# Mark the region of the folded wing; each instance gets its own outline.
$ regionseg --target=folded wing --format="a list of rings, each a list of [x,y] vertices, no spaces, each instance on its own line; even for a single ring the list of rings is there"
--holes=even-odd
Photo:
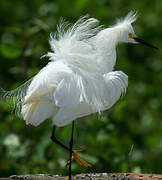
[[[121,71],[116,71],[105,74],[103,77],[103,81],[95,85],[100,89],[100,95],[98,90],[94,92],[99,94],[96,94],[96,101],[98,97],[98,99],[103,99],[104,97],[104,104],[101,105],[103,106],[99,106],[98,105],[99,109],[93,108],[91,103],[89,103],[83,99],[78,99],[78,101],[73,101],[73,97],[78,98],[74,96],[77,90],[76,88],[72,89],[71,87],[71,95],[67,98],[69,98],[68,101],[63,98],[62,101],[65,100],[66,103],[57,104],[60,106],[59,109],[53,118],[53,122],[58,126],[64,126],[76,119],[93,113],[103,111],[108,109],[112,107],[115,102],[119,99],[122,94],[125,94],[128,83],[128,76],[124,73]],[[106,89],[106,93],[103,93],[102,88],[103,87],[107,88]],[[71,101],[75,102],[75,104],[67,103]],[[59,91],[61,94],[61,91],[66,89],[63,88],[63,89]],[[93,95],[94,91],[91,91]],[[73,84],[76,85],[76,82]],[[103,83],[105,84],[100,84]]]

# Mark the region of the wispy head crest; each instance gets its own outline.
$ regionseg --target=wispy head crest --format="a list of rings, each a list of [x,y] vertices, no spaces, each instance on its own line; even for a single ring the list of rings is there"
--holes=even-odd
[[[137,17],[137,12],[135,11],[130,11],[124,18],[120,19],[118,19],[116,25],[114,26],[117,26],[123,24],[131,24],[136,21]]]

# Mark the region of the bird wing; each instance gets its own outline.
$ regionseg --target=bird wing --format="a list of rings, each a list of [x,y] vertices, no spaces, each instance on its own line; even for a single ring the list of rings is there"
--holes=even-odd
[[[64,64],[60,62],[50,62],[47,66],[42,69],[33,79],[29,87],[28,88],[26,96],[25,96],[23,104],[21,114],[22,112],[23,118],[27,124],[32,124],[36,126],[38,125],[46,119],[50,117],[54,116],[60,106],[63,106],[63,102],[71,102],[67,99],[71,97],[69,92],[68,97],[66,97],[66,92],[73,90],[72,89],[68,89],[73,85],[71,81],[69,80],[68,79],[71,73],[71,70]],[[56,100],[55,101],[55,96],[56,96]],[[69,86],[68,88],[68,84],[69,82]],[[57,95],[55,95],[55,91],[56,93]],[[65,99],[64,101],[62,100]]]
[[[120,71],[113,71],[111,72],[110,72],[104,75],[104,77],[106,84],[108,96],[107,95],[106,99],[108,103],[105,107],[105,109],[107,109],[111,107],[120,97],[121,95],[125,94],[127,86],[128,86],[128,77],[124,72]]]
[[[24,99],[25,95],[26,97],[27,90],[33,79],[32,77],[30,80],[29,78],[29,80],[19,87],[13,90],[9,91],[3,90],[5,89],[0,88],[0,97],[2,100],[7,101],[12,110],[17,116],[21,117],[21,110]]]
[[[81,93],[76,80],[75,75],[68,75],[64,77],[58,85],[55,91],[54,92],[54,96],[55,102],[57,107],[72,107],[76,106],[79,102],[80,99],[80,95]]]
[[[23,118],[26,122],[26,124],[31,124],[35,126],[37,126],[41,123],[48,118],[53,116],[57,111],[57,108],[53,102],[49,99],[46,97],[51,95],[49,94],[45,94],[46,98],[46,99],[42,100],[36,100],[34,101],[23,105],[22,108],[21,112],[23,116]]]
[[[92,113],[92,112],[94,113],[91,108],[88,104],[84,102],[80,102],[79,104],[73,107],[63,107],[59,109],[55,115],[54,117],[53,115],[53,121],[56,126],[64,126],[68,124],[74,120],[78,119],[77,118],[85,116]]]
[[[91,83],[91,91],[88,91],[86,96],[91,96],[89,100],[83,97],[82,101],[75,101],[73,102],[78,102],[74,104],[71,104],[71,102],[75,96],[75,94],[77,91],[76,86],[77,86],[76,82],[70,89],[69,87],[69,93],[71,93],[66,103],[64,101],[66,96],[65,95],[61,96],[63,102],[57,112],[53,117],[53,121],[55,125],[60,126],[64,126],[76,119],[93,113],[103,111],[108,109],[119,99],[121,95],[125,93],[128,83],[128,76],[124,73],[121,71],[113,71],[115,72],[110,72],[104,75],[103,77],[103,81],[95,81],[97,85],[93,85],[92,80]],[[64,93],[66,93],[66,92],[64,88],[68,89],[68,85],[64,85],[62,90],[58,89],[59,90],[57,91],[61,93],[63,89]],[[94,100],[95,99],[94,103],[90,101]]]

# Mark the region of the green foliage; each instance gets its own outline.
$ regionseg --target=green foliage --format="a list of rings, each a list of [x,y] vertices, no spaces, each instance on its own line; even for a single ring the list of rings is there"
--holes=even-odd
[[[116,68],[124,71],[129,77],[129,85],[126,96],[116,103],[114,107],[100,115],[92,115],[78,120],[75,133],[75,146],[81,156],[93,164],[93,172],[126,172],[161,173],[162,155],[162,106],[161,102],[162,98],[162,67],[161,52],[150,49],[141,45],[124,44],[117,48],[118,56]],[[60,16],[72,22],[87,13],[99,19],[106,26],[114,23],[116,17],[120,17],[125,15],[131,10],[137,10],[140,16],[134,26],[136,31],[139,36],[155,44],[161,49],[162,43],[162,38],[161,34],[162,28],[162,5],[161,1],[135,0],[137,1],[119,0],[110,1],[102,0],[57,0],[53,1],[47,0],[26,0],[22,1],[18,0],[2,0],[0,8],[0,62],[1,66],[0,71],[0,82],[3,87],[7,89],[13,89],[32,77],[48,62],[47,59],[40,59],[50,48],[48,44],[49,33],[55,31]],[[14,174],[40,173],[59,174],[66,175],[68,170],[66,165],[68,158],[68,153],[56,145],[52,143],[49,137],[52,129],[51,121],[46,121],[38,127],[26,126],[24,122],[11,114],[9,108],[0,101],[1,108],[0,115],[0,176],[8,176]],[[68,145],[71,129],[71,124],[66,127],[57,129],[57,136]],[[73,173],[85,172],[89,171],[73,163]]]

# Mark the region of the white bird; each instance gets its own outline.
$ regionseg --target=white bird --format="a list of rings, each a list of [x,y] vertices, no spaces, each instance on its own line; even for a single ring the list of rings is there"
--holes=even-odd
[[[52,52],[48,52],[45,56],[49,57],[50,62],[36,75],[26,83],[17,89],[9,92],[1,91],[2,96],[8,98],[12,98],[17,113],[21,114],[27,125],[30,124],[37,126],[48,118],[51,118],[54,126],[51,139],[62,146],[70,152],[69,180],[71,178],[71,163],[72,153],[77,162],[77,157],[79,158],[75,151],[72,151],[73,135],[73,129],[72,132],[72,137],[70,143],[70,148],[66,147],[55,138],[54,134],[56,126],[61,127],[66,125],[81,117],[97,112],[103,111],[111,108],[124,92],[125,94],[128,83],[128,76],[122,71],[113,71],[116,61],[116,47],[118,44],[123,42],[134,43],[140,42],[151,47],[156,48],[156,47],[140,39],[135,35],[132,24],[136,19],[136,14],[131,11],[126,17],[118,21],[115,25],[107,28],[98,25],[99,21],[97,19],[86,16],[82,17],[72,26],[67,29],[68,23],[62,21],[59,25],[56,33],[50,36],[49,42],[51,46]]]

